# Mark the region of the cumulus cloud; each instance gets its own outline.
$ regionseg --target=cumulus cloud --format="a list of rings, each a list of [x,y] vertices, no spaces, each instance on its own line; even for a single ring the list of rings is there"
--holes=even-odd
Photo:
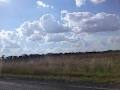
[[[56,42],[65,41],[66,36],[62,34],[70,32],[69,31],[69,29],[57,20],[53,15],[49,14],[46,14],[42,16],[41,15],[40,19],[33,21],[32,22],[28,21],[25,22],[21,25],[13,31],[15,32],[11,31],[1,30],[0,33],[0,41],[2,44],[0,46],[0,50],[2,54],[6,53],[6,52],[10,54],[10,53],[12,54],[19,51],[19,50],[22,52],[18,54],[25,53],[29,53],[29,52],[33,53],[32,49],[35,48],[37,49],[33,52],[36,52],[37,53],[39,48],[41,44],[45,44],[45,43],[47,44],[49,42]]]
[[[18,42],[17,42],[18,38],[17,35],[15,34],[15,32],[12,31],[5,31],[5,30],[0,31],[0,43],[1,45],[0,45],[0,52],[2,52],[0,53],[1,56],[1,53],[3,54],[9,54],[12,53],[13,54],[11,51],[14,51],[16,50],[19,49],[19,45],[18,45]],[[15,53],[14,53],[15,54]]]
[[[64,35],[66,34],[58,33],[56,34],[47,34],[45,38],[46,42],[55,42],[68,41],[69,40],[67,36]]]
[[[22,38],[22,39],[35,40],[35,39],[38,40],[38,39],[40,40],[48,33],[62,33],[67,32],[69,31],[67,27],[65,27],[62,23],[61,25],[60,21],[56,20],[56,19],[53,15],[49,14],[46,14],[42,16],[39,18],[41,19],[31,22],[28,21],[23,23],[20,27],[16,29],[18,36]]]
[[[68,28],[64,26],[59,22],[61,21],[56,20],[56,19],[53,15],[49,14],[45,14],[47,15],[43,15],[40,20],[41,20],[41,23],[43,28],[45,32],[50,33],[58,33],[67,32],[68,30]]]
[[[71,28],[74,32],[79,33],[84,32],[89,33],[102,32],[111,31],[115,31],[120,30],[120,16],[115,14],[99,13],[95,14],[88,12],[75,12],[71,13],[66,13],[66,15],[61,19],[63,20],[65,25]]]
[[[42,16],[37,20],[31,21],[33,22],[27,21],[25,22],[19,27],[12,31],[1,30],[0,33],[0,55],[4,55],[2,54],[9,55],[20,55],[26,53],[28,54],[33,53],[48,53],[71,52],[75,52],[84,51],[82,52],[89,51],[96,51],[112,49],[118,49],[120,48],[119,45],[120,44],[119,40],[119,36],[118,34],[116,38],[113,38],[113,32],[114,33],[120,33],[120,16],[116,14],[101,13],[93,14],[95,13],[85,12],[73,12],[71,13],[65,10],[61,12],[61,20],[57,20],[56,17],[50,14],[46,14]],[[118,42],[115,44],[113,44],[113,42]],[[116,47],[112,47],[116,45],[118,46]],[[112,34],[108,34],[111,32]],[[114,35],[115,37],[116,35],[116,34]],[[111,39],[109,38],[112,37]]]
[[[37,1],[36,2],[38,6],[38,7],[43,8],[51,8],[52,9],[54,7],[47,4],[40,0],[39,0]]]
[[[41,33],[40,32],[42,31],[42,27],[40,21],[35,21],[31,22],[27,21],[28,22],[25,22],[18,28],[15,30],[17,31],[19,36],[22,37],[28,37],[37,32]]]

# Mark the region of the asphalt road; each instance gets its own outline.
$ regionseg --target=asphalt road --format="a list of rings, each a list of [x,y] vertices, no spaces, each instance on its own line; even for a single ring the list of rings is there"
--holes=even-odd
[[[84,83],[80,82],[82,83],[79,82],[75,83],[71,82],[57,81],[41,81],[33,80],[29,80],[21,79],[23,80],[13,79],[0,79],[0,90],[120,90],[120,89],[117,88],[112,86],[113,85],[108,84],[110,85],[104,84],[100,84],[88,83]]]

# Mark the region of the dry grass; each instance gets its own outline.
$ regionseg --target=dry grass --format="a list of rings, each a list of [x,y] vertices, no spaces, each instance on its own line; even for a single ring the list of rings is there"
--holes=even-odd
[[[107,53],[103,54],[99,53],[95,53],[93,54],[77,54],[65,55],[47,56],[39,58],[31,59],[26,62],[22,61],[16,62],[8,62],[10,63],[3,62],[2,70],[2,74],[22,75],[29,75],[38,76],[43,77],[41,76],[52,77],[56,77],[63,78],[61,77],[68,78],[76,78],[80,80],[90,80],[99,82],[103,81],[114,82],[120,82],[120,53]]]

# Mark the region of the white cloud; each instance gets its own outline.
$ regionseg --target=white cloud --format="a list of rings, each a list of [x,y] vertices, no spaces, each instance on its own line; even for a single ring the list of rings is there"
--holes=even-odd
[[[1,3],[7,2],[9,0],[0,0]]]
[[[42,33],[41,30],[42,32],[42,27],[40,21],[38,20],[39,21],[28,22],[30,21],[24,22],[18,29],[17,27],[17,31],[20,37],[28,37],[37,32]]]
[[[112,49],[120,49],[120,40],[119,36],[120,30],[120,16],[115,14],[101,13],[93,14],[95,13],[85,12],[74,12],[70,13],[67,11],[62,11],[61,14],[61,21],[56,19],[53,15],[49,14],[46,14],[40,17],[40,19],[32,21],[33,22],[27,21],[25,22],[21,25],[16,30],[12,31],[1,30],[0,33],[0,55],[20,55],[26,53],[28,54],[33,53],[48,53],[71,52],[75,52],[84,51],[82,52],[89,51],[98,51]],[[113,33],[115,34],[113,37]],[[108,33],[112,32],[111,33],[111,34]]]
[[[54,34],[47,34],[45,38],[45,41],[48,42],[55,42],[68,41],[69,40],[67,36],[64,36],[66,35],[61,33],[58,33]]]
[[[18,38],[15,32],[11,31],[7,31],[4,30],[0,31],[0,45],[1,43],[0,48],[0,53],[1,51],[0,55],[3,54],[14,54],[12,53],[16,54],[14,53],[18,48],[19,50],[19,46],[17,40],[18,42]]]
[[[105,2],[107,0],[90,0],[92,3],[97,4]]]
[[[33,33],[29,38],[28,36],[27,40],[34,41],[42,41],[44,37],[41,33],[37,32],[35,33]]]
[[[69,31],[68,30],[68,28],[64,26],[59,22],[61,21],[56,20],[56,19],[53,15],[49,14],[45,14],[47,15],[43,15],[40,19],[42,26],[45,32],[50,33],[61,33]]]
[[[61,19],[63,20],[65,25],[71,28],[74,32],[79,33],[83,32],[90,33],[99,32],[114,31],[120,30],[120,16],[118,15],[113,14],[101,13],[94,14],[89,12],[75,12],[71,13],[66,13],[66,15]]]
[[[81,7],[82,5],[86,4],[87,1],[89,1],[93,3],[94,4],[99,4],[105,2],[107,0],[74,0],[77,7]]]
[[[27,39],[31,40],[38,39],[42,39],[42,37],[46,35],[48,33],[52,33],[50,34],[55,33],[62,33],[67,32],[69,31],[67,27],[66,27],[57,20],[56,19],[53,15],[49,14],[46,14],[40,17],[40,19],[32,22],[30,22],[28,21],[23,23],[20,27],[16,29],[18,36],[22,38],[23,39]]]
[[[120,36],[119,35],[117,36],[112,36],[109,38],[109,42],[112,43],[116,44],[120,44]]]
[[[40,0],[36,1],[36,2],[38,6],[38,7],[43,8],[52,8],[50,9],[54,8],[54,7],[47,4]]]
[[[9,3],[11,1],[9,0],[0,0],[0,6],[4,6],[4,5]]]
[[[77,7],[81,7],[86,1],[87,0],[75,0],[76,5]]]

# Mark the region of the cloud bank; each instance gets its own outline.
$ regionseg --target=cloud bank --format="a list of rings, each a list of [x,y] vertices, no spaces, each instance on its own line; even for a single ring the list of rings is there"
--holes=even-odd
[[[51,14],[46,14],[42,16],[37,20],[31,22],[29,21],[24,22],[21,26],[12,31],[0,30],[0,55],[20,55],[26,53],[28,54],[33,53],[40,53],[38,54],[45,53],[58,53],[63,52],[61,53],[68,52],[76,52],[83,51],[81,52],[90,51],[98,51],[111,49],[120,49],[119,44],[120,46],[120,36],[117,34],[120,33],[120,16],[116,14],[112,14],[104,13],[105,12],[95,14],[88,12],[72,12],[62,11],[61,14],[61,20],[57,20],[57,18]]]
[[[74,31],[74,32],[79,33],[85,32],[88,33],[103,32],[111,31],[115,31],[120,30],[120,16],[115,14],[111,14],[103,13],[105,12],[95,14],[88,12],[77,12],[67,13],[66,11],[66,15],[64,12],[65,17],[61,18],[63,19],[65,23],[63,23]]]

